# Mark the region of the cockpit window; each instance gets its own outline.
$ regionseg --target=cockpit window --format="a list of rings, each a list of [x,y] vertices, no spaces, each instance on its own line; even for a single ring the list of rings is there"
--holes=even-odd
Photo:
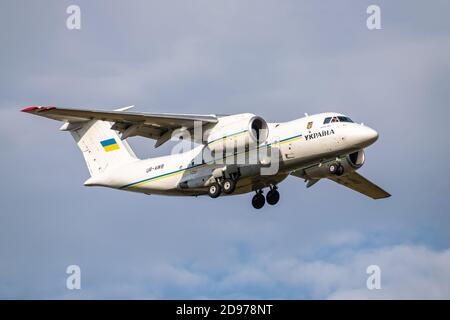
[[[353,122],[349,117],[343,116],[335,116],[333,117],[329,117],[325,118],[323,123],[325,124],[339,122],[346,122],[353,123]]]
[[[339,121],[342,122],[348,122],[353,123],[353,122],[350,118],[343,116],[338,116]]]

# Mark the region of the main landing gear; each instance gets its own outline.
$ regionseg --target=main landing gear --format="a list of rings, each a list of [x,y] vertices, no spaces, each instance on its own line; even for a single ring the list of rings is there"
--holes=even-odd
[[[236,185],[236,181],[235,179],[227,178],[219,182],[215,182],[211,184],[208,190],[208,193],[211,198],[217,198],[222,192],[222,191],[226,194],[231,194],[235,191]]]
[[[267,193],[266,197],[267,203],[270,205],[274,205],[278,203],[280,198],[280,195],[276,187],[274,187]]]
[[[262,190],[258,190],[256,194],[253,196],[252,201],[252,206],[256,209],[260,209],[264,206],[265,202],[265,198],[263,194]]]
[[[275,185],[271,185],[269,190],[265,197],[262,189],[258,189],[252,199],[252,206],[256,209],[260,209],[264,206],[266,202],[270,205],[274,205],[278,203],[280,198],[280,195]],[[232,178],[219,179],[221,180],[217,180],[209,186],[208,193],[211,198],[216,198],[220,196],[222,192],[226,194],[231,194],[235,191],[237,180]]]
[[[252,199],[252,204],[255,209],[261,209],[264,205],[266,201],[270,205],[274,205],[278,203],[280,198],[280,195],[278,191],[276,186],[271,186],[269,191],[266,196],[265,198],[261,189],[256,192]]]
[[[330,174],[336,175],[338,176],[342,176],[344,172],[344,168],[341,163],[335,162],[331,164],[330,163],[329,170]]]
[[[221,194],[222,190],[221,186],[216,182],[212,184],[211,184],[208,190],[208,193],[211,198],[216,198]]]
[[[236,180],[232,179],[225,179],[222,184],[224,194],[230,194],[234,192],[236,185]]]

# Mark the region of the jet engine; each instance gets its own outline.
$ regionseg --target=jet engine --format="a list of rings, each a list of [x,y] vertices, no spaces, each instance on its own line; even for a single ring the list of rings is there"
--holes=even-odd
[[[220,118],[219,122],[214,127],[210,129],[209,133],[206,138],[206,141],[208,149],[216,154],[225,152],[228,154],[238,151],[243,151],[248,150],[252,146],[256,146],[266,141],[269,133],[267,122],[262,118],[253,114],[240,114],[238,115],[228,116]]]
[[[365,160],[364,150],[360,150],[353,153],[347,155],[345,158],[340,161],[340,165],[342,166],[343,170],[343,174],[349,173],[354,171],[358,169],[364,164]],[[330,167],[336,162],[329,162],[320,166],[315,166],[304,170],[304,174],[305,178],[312,179],[317,179],[326,178],[333,175],[330,171]]]

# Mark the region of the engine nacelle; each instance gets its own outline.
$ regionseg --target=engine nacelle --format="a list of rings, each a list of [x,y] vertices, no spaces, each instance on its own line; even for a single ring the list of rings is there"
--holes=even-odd
[[[365,160],[364,150],[360,150],[350,154],[345,157],[340,163],[344,169],[344,175],[348,173],[352,172],[360,168],[364,164]],[[304,170],[304,174],[306,178],[311,179],[317,179],[326,178],[332,175],[329,170],[329,167],[332,162],[324,165],[319,166],[315,166],[311,168]]]
[[[267,122],[262,118],[253,114],[239,114],[220,118],[219,122],[212,128],[207,136],[206,141],[208,149],[216,154],[225,152],[231,154],[235,151],[243,151],[250,146],[256,146],[261,143],[265,142],[269,134]]]

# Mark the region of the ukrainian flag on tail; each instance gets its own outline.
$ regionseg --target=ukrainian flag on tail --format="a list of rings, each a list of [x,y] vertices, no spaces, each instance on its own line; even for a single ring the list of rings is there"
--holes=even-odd
[[[110,139],[104,140],[100,142],[106,152],[114,151],[115,150],[119,149],[119,146],[114,138],[112,138]]]

